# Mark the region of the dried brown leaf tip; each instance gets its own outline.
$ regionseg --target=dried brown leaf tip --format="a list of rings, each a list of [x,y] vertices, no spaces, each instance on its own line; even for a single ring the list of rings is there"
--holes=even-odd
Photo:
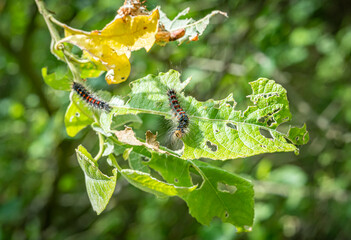
[[[163,45],[171,41],[175,41],[179,39],[185,35],[186,30],[183,28],[178,29],[171,32],[167,31],[162,24],[158,27],[158,31],[156,35],[156,43],[160,44],[158,45]]]
[[[120,131],[115,131],[115,134],[119,141],[125,144],[127,144],[135,146],[145,146],[145,147],[153,149],[155,151],[162,153],[167,153],[159,148],[159,143],[157,140],[157,134],[155,135],[151,133],[153,132],[147,131],[146,134],[146,143],[141,141],[140,140],[136,138],[134,131],[129,127],[125,127],[125,129]]]
[[[153,146],[158,149],[159,149],[159,142],[157,140],[157,134],[158,133],[154,134],[150,131],[148,130],[145,135],[146,135],[146,143]]]
[[[132,145],[140,146],[144,144],[136,138],[135,135],[134,131],[129,127],[125,127],[125,129],[120,131],[115,131],[115,134],[116,136],[120,142]]]
[[[189,39],[190,43],[192,41],[198,41],[199,39],[199,34],[195,34],[194,36],[190,36]]]

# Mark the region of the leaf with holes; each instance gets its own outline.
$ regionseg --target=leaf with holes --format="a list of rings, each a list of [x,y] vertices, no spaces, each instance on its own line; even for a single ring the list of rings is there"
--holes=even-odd
[[[206,163],[196,160],[191,161],[197,166],[203,179],[203,183],[200,187],[183,198],[187,203],[191,215],[195,217],[201,224],[209,225],[213,217],[219,217],[224,222],[229,222],[236,226],[238,231],[250,231],[253,223],[254,211],[254,192],[252,184],[247,180]]]
[[[85,179],[88,196],[94,210],[99,214],[105,209],[114,191],[117,179],[117,169],[112,170],[113,176],[108,176],[104,174],[99,170],[97,162],[93,159],[88,151],[81,145],[76,149],[78,161],[85,175]]]
[[[138,154],[134,152],[129,152],[128,156],[127,160],[128,158],[129,165],[131,169],[136,170],[147,173],[150,173],[150,169],[145,165],[142,159],[142,155]],[[130,148],[131,150],[134,148]]]
[[[175,40],[180,44],[186,41],[197,41],[199,36],[201,36],[207,27],[211,18],[216,15],[219,14],[227,17],[227,13],[216,10],[207,15],[203,18],[197,21],[191,18],[180,19],[189,13],[190,8],[187,8],[181,12],[172,20],[168,19],[165,13],[163,13],[159,6],[160,18],[160,23],[164,30],[157,33],[156,38],[157,42],[163,45],[167,42],[171,40]],[[169,37],[165,39],[164,34],[169,32]],[[179,36],[178,38],[177,33]]]
[[[198,172],[202,178],[202,182],[201,186],[185,195],[181,196],[187,203],[190,213],[201,223],[207,225],[211,222],[214,217],[218,217],[224,222],[228,222],[236,226],[239,231],[248,231],[252,228],[254,213],[254,193],[252,183],[238,176],[197,160],[187,161],[181,159],[174,156],[153,152],[151,160],[145,164],[159,172],[166,181],[178,186],[191,186],[193,185],[189,170],[190,165]]]
[[[291,127],[289,130],[288,135],[288,139],[293,143],[298,145],[302,145],[306,144],[309,140],[309,135],[306,129],[306,124],[304,124],[303,127],[299,128],[295,127]]]
[[[291,116],[287,99],[286,90],[280,85],[269,79],[261,78],[256,81],[250,83],[253,92],[249,97],[252,103],[245,111],[234,110],[236,103],[231,94],[224,99],[217,101],[211,99],[204,102],[198,101],[194,98],[190,96],[185,97],[182,92],[187,82],[180,82],[180,74],[172,69],[166,73],[162,73],[157,76],[149,75],[131,83],[131,92],[129,95],[130,99],[126,102],[119,100],[110,102],[113,107],[110,117],[118,115],[145,113],[161,115],[171,119],[172,115],[168,102],[167,89],[175,89],[181,106],[189,117],[190,121],[187,133],[182,139],[184,143],[184,150],[182,158],[187,159],[196,159],[205,157],[218,160],[222,160],[246,157],[264,153],[275,152],[286,152],[293,151],[297,153],[298,149],[294,144],[287,141],[288,135],[277,130],[279,125],[290,120]],[[299,134],[308,132],[303,128]]]
[[[250,182],[241,177],[197,160],[184,160],[168,153],[160,153],[146,144],[140,146],[140,141],[128,141],[129,144],[122,145],[125,149],[123,154],[124,158],[130,157],[130,154],[137,154],[151,160],[143,162],[143,165],[151,168],[157,171],[167,183],[162,183],[158,180],[153,178],[148,174],[130,170],[122,170],[122,176],[125,171],[133,176],[129,181],[141,189],[158,195],[163,191],[157,190],[156,186],[160,187],[164,186],[167,192],[171,190],[172,194],[176,194],[187,202],[191,214],[202,224],[209,224],[214,217],[219,217],[223,222],[227,222],[236,226],[239,231],[249,231],[253,223],[254,211],[254,197],[253,186]],[[191,177],[190,172],[195,173],[198,179],[202,179],[195,190],[193,181],[193,176]],[[192,189],[192,191],[174,192],[173,186],[182,189]],[[139,179],[135,183],[133,179]],[[124,134],[125,131],[118,131]]]

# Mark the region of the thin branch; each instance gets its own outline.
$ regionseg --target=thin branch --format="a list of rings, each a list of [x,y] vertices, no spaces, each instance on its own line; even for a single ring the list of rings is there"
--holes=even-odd
[[[61,23],[59,24],[64,25],[57,20],[49,13],[45,7],[44,2],[41,0],[35,0],[37,6],[40,13],[43,17],[49,30],[50,34],[52,38],[51,51],[53,54],[57,56],[58,55],[54,52],[60,50],[58,49],[54,49],[55,45],[59,42],[61,38],[59,33],[54,24],[52,21],[54,18],[55,24]],[[59,49],[64,52],[64,56],[62,60],[67,64],[69,68],[72,73],[74,80],[79,80],[80,78],[79,70],[77,68],[72,62],[70,56],[66,56],[66,52],[63,45],[62,44],[62,49]]]

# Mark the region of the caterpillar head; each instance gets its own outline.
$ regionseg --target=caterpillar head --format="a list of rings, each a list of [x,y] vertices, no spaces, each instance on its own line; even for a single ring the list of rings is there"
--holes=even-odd
[[[174,131],[174,136],[175,136],[179,139],[180,139],[184,136],[184,132],[182,130],[178,129]]]

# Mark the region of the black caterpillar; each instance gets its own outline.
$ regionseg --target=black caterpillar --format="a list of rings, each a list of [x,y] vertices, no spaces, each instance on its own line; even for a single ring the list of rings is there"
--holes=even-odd
[[[92,106],[99,109],[102,109],[108,112],[112,109],[111,108],[108,103],[98,99],[91,94],[84,86],[79,83],[75,82],[73,82],[73,84],[72,89],[83,99]]]
[[[187,128],[189,124],[189,120],[188,116],[182,108],[181,108],[176,95],[176,91],[172,89],[168,90],[167,94],[169,98],[169,103],[172,110],[174,114],[178,121],[178,125],[175,131],[174,130],[174,135],[178,138],[182,138],[186,133]]]

